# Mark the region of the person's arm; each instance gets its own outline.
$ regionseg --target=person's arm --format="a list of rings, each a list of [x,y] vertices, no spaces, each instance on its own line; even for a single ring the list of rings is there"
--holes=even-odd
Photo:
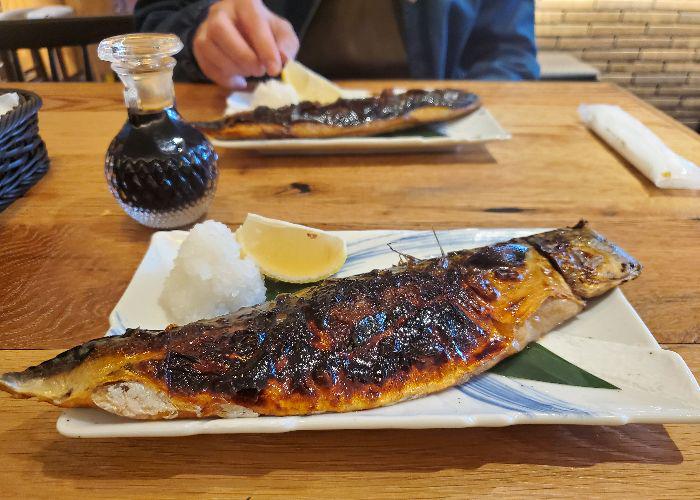
[[[140,0],[136,5],[135,14],[139,31],[169,32],[179,35],[185,47],[177,58],[179,63],[176,67],[175,78],[196,81],[204,81],[205,77],[224,87],[231,88],[245,87],[245,77],[266,75],[275,76],[279,74],[285,61],[295,57],[299,44],[293,28],[289,22],[270,11],[261,0],[201,0],[195,1],[173,0]]]
[[[174,71],[174,79],[182,81],[205,82],[210,80],[202,72],[197,63],[192,48],[192,42],[196,30],[206,17],[210,6],[215,0],[197,0],[193,1],[181,0],[139,0],[135,6],[134,12],[137,32],[149,32],[172,33],[178,35],[182,41],[184,46],[183,50],[175,56],[178,62]]]
[[[476,21],[461,58],[462,63],[457,77],[467,79],[496,80],[522,80],[537,79],[539,75],[539,67],[536,57],[537,53],[534,30],[534,0],[483,0],[480,5]]]

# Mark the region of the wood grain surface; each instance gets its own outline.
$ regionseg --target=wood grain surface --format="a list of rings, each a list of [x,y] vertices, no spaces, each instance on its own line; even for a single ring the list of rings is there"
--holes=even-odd
[[[581,103],[617,103],[640,119],[679,153],[700,164],[700,136],[615,86],[595,83],[449,83],[478,93],[490,111],[513,136],[511,141],[471,147],[455,153],[308,157],[266,157],[220,150],[220,185],[208,216],[236,226],[248,211],[329,229],[499,227],[545,227],[570,225],[583,218],[640,259],[645,266],[642,276],[622,289],[660,342],[671,343],[696,372],[700,366],[700,291],[700,192],[659,191],[579,123],[575,108]],[[286,435],[212,436],[159,440],[68,440],[55,433],[57,410],[43,404],[0,396],[1,496],[53,495],[127,496],[208,494],[221,497],[310,496],[362,496],[367,497],[581,495],[692,497],[699,491],[700,439],[697,428],[690,425],[602,427],[528,426],[499,429],[295,433]],[[39,125],[52,159],[51,171],[25,196],[0,213],[0,370],[19,369],[107,331],[107,316],[122,293],[146,249],[152,231],[128,219],[108,192],[103,172],[104,152],[125,119],[120,85],[94,84],[25,84],[45,99]],[[208,85],[178,85],[178,108],[189,119],[213,118],[222,113],[224,92]],[[395,86],[446,85],[438,82],[394,82]],[[357,82],[355,86],[378,89],[389,84]]]
[[[1,496],[10,498],[83,496],[121,498],[212,496],[222,498],[312,497],[319,498],[414,498],[437,497],[470,498],[539,498],[547,496],[638,498],[696,498],[699,485],[700,455],[700,432],[693,425],[562,426],[518,426],[501,428],[292,432],[285,434],[229,435],[205,435],[182,438],[118,439],[67,439],[56,433],[55,422],[61,411],[47,404],[3,397],[0,421]],[[0,351],[0,372],[19,369],[59,353],[55,351]],[[697,346],[665,345],[681,354],[697,375],[700,371],[700,350]]]

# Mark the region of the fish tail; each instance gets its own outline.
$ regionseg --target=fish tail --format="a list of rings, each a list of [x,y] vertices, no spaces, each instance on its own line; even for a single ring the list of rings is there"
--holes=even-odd
[[[32,366],[21,372],[10,372],[0,375],[0,390],[7,392],[16,397],[34,397],[57,404],[61,404],[73,396],[75,387],[71,375],[79,368],[85,365],[85,361],[93,355],[98,347],[115,342],[116,338],[109,337],[92,340],[61,353],[55,357],[35,366]]]
[[[8,372],[0,375],[0,390],[11,394],[17,397],[30,397],[30,395],[22,394],[21,372]]]

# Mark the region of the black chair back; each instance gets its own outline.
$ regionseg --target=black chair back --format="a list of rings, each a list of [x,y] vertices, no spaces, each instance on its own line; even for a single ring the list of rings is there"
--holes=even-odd
[[[103,38],[133,32],[135,28],[134,19],[132,15],[115,15],[113,16],[79,17],[70,17],[24,20],[14,20],[0,21],[0,58],[7,79],[11,81],[24,81],[24,75],[16,52],[21,49],[30,49],[38,79],[57,81],[68,79],[64,61],[60,49],[64,47],[80,47],[84,71],[84,80],[94,82],[94,73],[90,63],[88,45],[99,43]],[[40,54],[39,49],[47,49],[51,75],[47,72]]]

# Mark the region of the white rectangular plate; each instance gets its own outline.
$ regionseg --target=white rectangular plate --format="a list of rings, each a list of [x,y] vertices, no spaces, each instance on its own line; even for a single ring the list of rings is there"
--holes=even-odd
[[[621,388],[617,390],[583,388],[510,378],[488,373],[459,386],[429,396],[388,407],[358,412],[291,417],[150,421],[135,421],[88,409],[65,410],[57,422],[58,432],[71,437],[93,437],[180,436],[197,434],[277,432],[338,429],[491,427],[518,424],[554,424],[609,425],[632,423],[700,422],[700,387],[679,355],[660,347],[619,289],[593,302],[579,316],[546,335],[539,343],[567,360]],[[127,289],[110,316],[109,335],[120,334],[127,328],[140,327],[152,329],[162,329],[170,322],[157,302],[163,283],[186,231],[155,232],[148,250]],[[346,276],[394,265],[398,257],[385,245],[390,242],[396,250],[421,258],[436,256],[440,252],[430,231],[348,231],[339,233],[348,243],[349,258],[338,276]],[[541,231],[537,229],[461,229],[437,232],[445,251],[481,246]]]
[[[216,147],[233,149],[248,150],[263,154],[350,154],[402,152],[430,152],[451,151],[468,145],[498,140],[507,140],[512,137],[498,122],[487,109],[483,107],[468,116],[451,122],[434,125],[429,128],[443,135],[435,136],[420,136],[407,133],[403,135],[376,137],[354,137],[311,139],[224,140],[210,139]],[[244,92],[234,92],[227,101],[227,114],[249,109],[250,93]],[[347,98],[364,97],[367,92],[346,90]]]

